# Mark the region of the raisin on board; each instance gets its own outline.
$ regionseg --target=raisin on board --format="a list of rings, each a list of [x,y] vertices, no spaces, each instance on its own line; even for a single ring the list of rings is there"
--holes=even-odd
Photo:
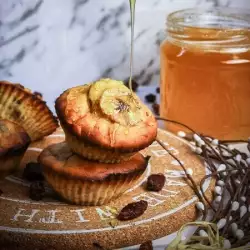
[[[141,201],[130,203],[123,208],[120,212],[117,217],[118,220],[122,221],[131,220],[136,218],[142,215],[146,210],[148,206],[148,205],[147,201],[141,200]]]
[[[165,183],[166,178],[165,177],[163,174],[153,174],[149,176],[147,180],[147,186],[146,184],[147,190],[152,191],[156,191],[156,192],[160,191],[163,187]]]
[[[159,113],[160,109],[160,108],[159,104],[156,103],[152,104],[152,106],[153,110],[156,115],[159,115],[160,111]]]
[[[160,91],[160,87],[157,87],[156,89],[156,93],[158,93],[159,95]]]
[[[156,96],[153,94],[151,93],[145,96],[145,100],[150,103],[154,103],[156,100]]]
[[[142,244],[141,243],[139,250],[153,250],[153,248],[152,241],[148,241],[146,242]]]
[[[30,199],[37,201],[42,200],[45,194],[45,188],[43,182],[39,181],[35,182],[32,182],[30,186],[29,195]]]
[[[29,181],[40,181],[44,180],[44,177],[42,171],[42,167],[39,163],[33,162],[29,162],[26,166],[23,172],[23,178]]]

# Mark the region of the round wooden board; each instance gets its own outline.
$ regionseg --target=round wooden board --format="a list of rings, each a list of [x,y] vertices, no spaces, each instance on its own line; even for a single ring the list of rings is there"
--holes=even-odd
[[[159,144],[155,142],[141,153],[152,156],[145,172],[136,185],[118,199],[104,206],[98,207],[87,207],[70,205],[58,200],[50,187],[47,187],[47,196],[41,202],[29,200],[29,187],[30,183],[22,179],[22,170],[27,162],[35,161],[41,150],[49,144],[64,141],[64,132],[60,129],[41,141],[33,143],[27,151],[22,163],[20,172],[14,175],[8,176],[0,185],[0,189],[4,192],[0,197],[0,246],[6,246],[6,249],[58,249],[62,250],[96,249],[100,246],[107,250],[140,244],[146,241],[159,238],[176,231],[185,223],[195,220],[197,215],[194,205],[197,198],[186,182],[184,173],[178,164]],[[171,152],[181,160],[186,167],[193,169],[193,177],[197,184],[204,177],[206,170],[201,159],[191,152],[190,145],[183,140],[159,128],[158,136],[165,144]],[[149,206],[144,215],[134,220],[125,222],[119,222],[113,228],[110,224],[114,215],[109,210],[113,208],[120,209],[130,202],[142,200],[148,200]],[[157,193],[145,191],[144,184],[148,176],[153,173],[164,173],[166,177],[166,183],[162,191]],[[206,189],[207,195],[211,197],[211,183],[209,178],[203,187]]]

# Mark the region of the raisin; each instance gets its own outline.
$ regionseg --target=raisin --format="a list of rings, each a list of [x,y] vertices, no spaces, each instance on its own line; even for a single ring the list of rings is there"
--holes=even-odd
[[[156,93],[158,93],[159,95],[160,91],[160,87],[157,87],[156,89]]]
[[[153,94],[151,93],[147,95],[146,94],[145,99],[146,101],[152,103],[156,101],[156,96]]]
[[[153,110],[156,115],[159,115],[159,111],[160,107],[159,104],[156,103],[152,104],[152,106]]]
[[[122,221],[131,220],[136,218],[142,215],[146,210],[148,206],[148,205],[147,201],[141,200],[142,201],[130,203],[123,208],[120,212],[117,217],[118,220]]]
[[[44,180],[44,177],[42,171],[42,167],[39,163],[33,162],[29,162],[26,166],[23,172],[23,178],[29,181],[40,181]]]
[[[156,192],[160,191],[163,187],[165,183],[166,178],[165,177],[163,174],[153,174],[149,176],[147,180],[147,186],[146,184],[147,190],[152,191],[156,191]]]
[[[39,181],[35,182],[32,182],[30,186],[29,195],[29,196],[32,200],[36,200],[37,201],[42,200],[45,194],[45,188],[43,182]]]
[[[35,91],[33,94],[38,97],[41,98],[43,97],[42,93]]]
[[[139,85],[135,80],[132,80],[132,89],[135,93],[138,89]],[[129,78],[125,80],[124,83],[128,88],[129,86]]]
[[[153,250],[153,248],[152,241],[148,241],[146,242],[142,244],[141,243],[139,250]]]

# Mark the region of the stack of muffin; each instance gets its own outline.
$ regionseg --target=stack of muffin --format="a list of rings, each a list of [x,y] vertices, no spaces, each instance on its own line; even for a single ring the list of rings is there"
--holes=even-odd
[[[44,166],[44,174],[49,184],[63,197],[67,200],[73,203],[83,205],[102,205],[119,196],[132,186],[143,173],[147,166],[147,160],[138,152],[151,144],[155,139],[157,132],[157,123],[152,113],[145,105],[141,103],[140,99],[125,86],[122,82],[109,79],[102,79],[98,81],[87,85],[78,86],[67,90],[57,98],[55,106],[57,114],[66,137],[66,142],[51,145],[41,153],[38,160]]]

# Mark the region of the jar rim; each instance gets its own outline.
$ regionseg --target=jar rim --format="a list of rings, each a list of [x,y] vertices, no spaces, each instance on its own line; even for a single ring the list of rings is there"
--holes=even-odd
[[[250,10],[248,10],[237,8],[211,7],[213,8],[193,8],[185,9],[177,11],[170,13],[167,17],[167,26],[169,30],[192,27],[198,28],[202,28],[207,29],[207,28],[220,29],[229,29],[233,30],[246,29],[250,29]]]
[[[226,53],[229,51],[239,53],[250,50],[250,10],[231,8],[214,7],[212,8],[193,8],[176,11],[168,15],[167,20],[167,39],[173,43],[187,46],[195,48],[201,48],[205,50],[216,51],[220,50],[221,52]]]

